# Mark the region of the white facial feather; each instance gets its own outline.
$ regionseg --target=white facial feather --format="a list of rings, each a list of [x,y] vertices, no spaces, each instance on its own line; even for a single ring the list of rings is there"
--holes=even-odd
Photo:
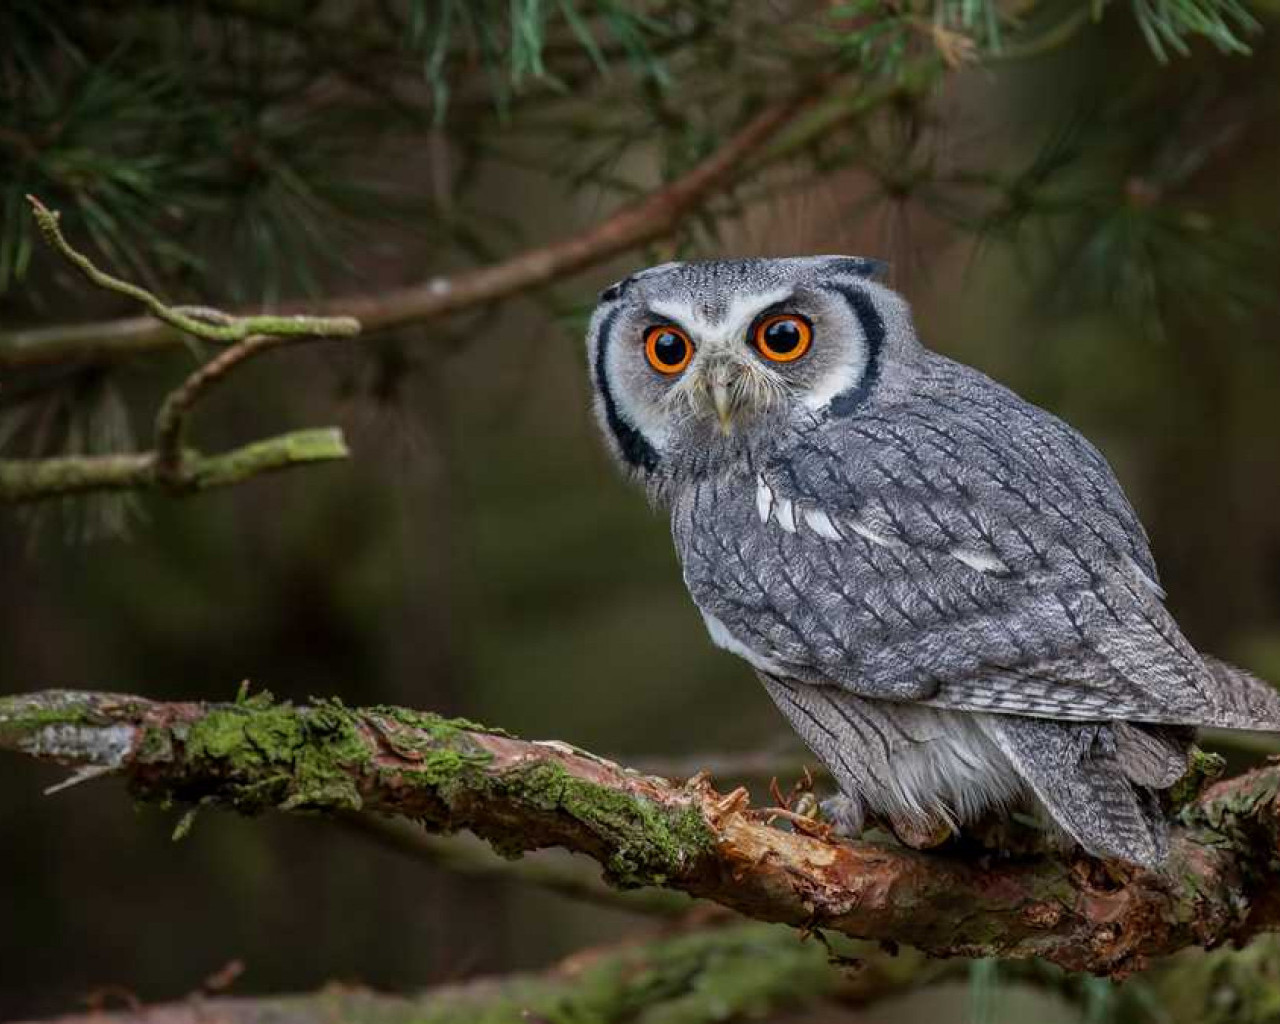
[[[794,291],[790,288],[780,288],[765,292],[730,297],[724,317],[715,321],[706,318],[700,308],[678,300],[656,300],[650,303],[650,310],[691,332],[700,354],[705,346],[708,351],[740,348],[752,323],[762,311],[789,298]]]
[[[868,357],[865,339],[858,335],[851,335],[846,339],[845,358],[830,369],[800,400],[809,411],[819,412],[825,409],[836,396],[857,385],[867,370]]]

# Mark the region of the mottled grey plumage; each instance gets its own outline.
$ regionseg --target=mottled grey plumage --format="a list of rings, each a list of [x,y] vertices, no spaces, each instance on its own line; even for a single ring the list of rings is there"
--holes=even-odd
[[[1145,533],[1102,455],[1072,428],[976,371],[921,347],[902,299],[872,279],[877,265],[847,256],[668,264],[636,274],[605,291],[590,328],[589,352],[601,421],[614,452],[668,508],[686,583],[716,643],[748,659],[791,724],[832,770],[844,797],[835,805],[845,830],[856,833],[872,810],[919,828],[964,822],[993,807],[1040,803],[1061,828],[1092,853],[1153,866],[1165,857],[1166,827],[1154,795],[1184,773],[1193,725],[1280,729],[1280,697],[1260,680],[1196,653],[1166,610]],[[772,363],[749,340],[761,315],[796,314],[812,326],[812,346],[794,362]],[[655,323],[679,326],[693,342],[694,358],[680,374],[661,373],[645,361],[643,336]]]

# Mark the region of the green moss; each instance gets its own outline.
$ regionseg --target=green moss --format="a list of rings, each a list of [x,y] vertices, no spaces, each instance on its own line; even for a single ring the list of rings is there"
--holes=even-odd
[[[1258,826],[1257,813],[1260,804],[1275,802],[1280,794],[1280,774],[1269,772],[1257,775],[1249,786],[1236,787],[1228,794],[1203,803],[1193,803],[1184,808],[1181,816],[1184,823],[1191,827],[1218,833],[1223,842],[1236,843],[1247,840],[1247,833]],[[1213,842],[1213,836],[1202,836],[1202,841]]]
[[[499,817],[472,813],[491,798],[543,812],[552,824],[570,817],[578,830],[596,838],[586,846],[601,850],[608,875],[621,886],[659,885],[686,871],[715,841],[696,807],[673,808],[574,776],[557,762],[537,760],[499,772],[489,771],[492,756],[470,737],[474,731],[493,732],[473,723],[400,708],[349,709],[333,699],[302,707],[276,701],[267,693],[240,693],[235,703],[210,706],[191,716],[122,715],[146,723],[137,744],[132,784],[139,797],[149,802],[219,805],[252,815],[269,809],[337,811],[361,809],[361,788],[375,779],[381,793],[403,795],[402,807],[429,817],[436,828],[473,825],[505,853],[515,853],[546,840],[536,827],[504,826]],[[30,731],[34,718],[40,725],[65,724],[90,715],[92,703],[5,700],[0,703],[0,721]]]
[[[1169,804],[1174,811],[1180,810],[1197,799],[1208,786],[1222,776],[1225,769],[1225,761],[1220,755],[1193,747],[1186,773],[1168,791]]]
[[[715,839],[699,812],[693,807],[676,810],[575,777],[558,764],[543,762],[510,773],[500,782],[503,789],[526,804],[546,812],[563,811],[597,835],[612,851],[604,865],[613,882],[626,887],[661,883],[685,870],[689,863],[711,847]]]
[[[448,718],[434,713],[418,711],[397,706],[379,705],[368,709],[368,713],[386,718],[429,735],[437,742],[448,742],[458,737],[460,732],[476,732],[505,737],[512,737],[509,732],[461,718]]]
[[[174,752],[172,732],[168,728],[157,727],[146,729],[138,743],[134,757],[137,762],[143,764],[157,764],[172,761]]]
[[[352,773],[371,757],[354,713],[328,701],[304,709],[273,702],[269,695],[259,694],[238,704],[214,707],[183,729],[174,729],[194,774],[205,773],[218,782],[218,801],[245,813],[256,813],[268,808],[344,810],[358,810],[362,802]]]

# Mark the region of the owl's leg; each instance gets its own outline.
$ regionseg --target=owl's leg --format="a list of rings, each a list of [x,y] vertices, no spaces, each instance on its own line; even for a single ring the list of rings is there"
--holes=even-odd
[[[822,816],[831,822],[839,835],[856,838],[865,828],[869,809],[866,797],[874,785],[869,767],[863,757],[857,735],[846,720],[827,704],[820,692],[821,687],[759,672],[759,677],[776,704],[802,739],[829,770],[837,784],[839,793],[821,802]]]
[[[849,838],[857,838],[866,827],[867,811],[865,803],[860,796],[849,796],[842,792],[821,800],[820,807],[822,818],[831,823],[836,834]]]
[[[892,754],[902,744],[913,745],[888,718],[883,705],[857,697],[835,687],[819,686],[759,673],[763,683],[793,727],[829,769],[841,792],[821,802],[822,813],[840,835],[856,839],[874,817],[888,826],[903,843],[918,849],[938,846],[953,834],[946,816],[927,806],[906,807],[893,796],[897,784]]]

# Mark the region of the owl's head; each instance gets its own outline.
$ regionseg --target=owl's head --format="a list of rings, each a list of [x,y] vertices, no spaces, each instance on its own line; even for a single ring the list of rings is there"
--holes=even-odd
[[[904,300],[875,280],[884,264],[848,255],[666,263],[635,273],[603,291],[588,332],[588,351],[598,416],[611,448],[629,470],[652,479],[711,469],[763,449],[789,427],[832,415],[847,415],[869,398],[896,366],[909,363],[920,350]]]

